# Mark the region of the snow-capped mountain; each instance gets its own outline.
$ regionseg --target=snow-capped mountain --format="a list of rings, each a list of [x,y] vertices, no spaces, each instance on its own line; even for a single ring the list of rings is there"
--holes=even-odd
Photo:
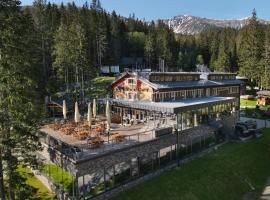
[[[175,33],[188,34],[197,34],[201,32],[203,30],[207,28],[216,27],[229,27],[239,29],[248,24],[250,18],[249,17],[241,19],[224,20],[210,19],[198,17],[187,15],[180,15],[163,21],[168,24],[174,31]],[[260,19],[260,22],[265,23],[265,24],[270,22],[269,21],[263,20]]]

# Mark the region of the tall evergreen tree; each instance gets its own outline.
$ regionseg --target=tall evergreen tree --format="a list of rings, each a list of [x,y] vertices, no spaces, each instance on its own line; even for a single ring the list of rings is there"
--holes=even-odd
[[[94,71],[90,66],[90,61],[87,52],[87,44],[86,39],[85,32],[81,25],[78,21],[74,20],[69,26],[62,22],[60,25],[55,38],[55,46],[54,51],[55,59],[54,66],[57,71],[57,75],[59,79],[60,83],[65,83],[66,87],[66,91],[69,92],[69,85],[72,83],[76,83],[75,89],[80,84],[82,88],[82,82],[90,79],[94,75]]]
[[[35,33],[33,33],[34,29],[33,22],[20,11],[19,5],[18,1],[1,0],[0,3],[0,95],[0,170],[0,196],[2,200],[6,198],[13,200],[16,198],[16,193],[20,188],[21,182],[19,180],[20,175],[17,170],[19,164],[23,164],[32,165],[36,164],[36,157],[34,152],[40,149],[36,132],[39,119],[40,108],[37,104],[39,101],[39,96],[37,92],[38,87],[37,80],[40,77],[35,77],[36,65],[36,58],[33,57],[33,48],[37,48],[32,39]],[[4,172],[8,193],[3,185],[3,176]]]
[[[270,89],[269,79],[270,75],[270,27],[268,24],[265,34],[265,40],[263,56],[263,57],[261,64],[260,62],[262,70],[261,73],[261,87],[265,89]]]
[[[196,64],[201,65],[205,64],[204,63],[204,60],[202,55],[199,54],[196,59]]]
[[[238,49],[239,55],[239,62],[240,72],[243,76],[244,75],[252,80],[256,81],[257,83],[261,81],[260,75],[261,69],[259,65],[257,64],[261,62],[264,45],[264,33],[262,25],[258,22],[257,17],[255,9],[252,14],[252,18],[250,20],[249,25],[243,28],[240,33],[240,40]]]
[[[217,59],[215,65],[216,65],[215,68],[216,71],[222,71],[220,72],[229,71],[230,69],[230,55],[228,43],[227,36],[225,32],[223,32],[221,36],[220,43],[219,45]]]
[[[145,55],[147,62],[148,67],[152,67],[153,60],[154,58],[155,49],[154,42],[155,44],[154,38],[155,40],[154,34],[150,33],[146,36],[144,50],[145,51]]]

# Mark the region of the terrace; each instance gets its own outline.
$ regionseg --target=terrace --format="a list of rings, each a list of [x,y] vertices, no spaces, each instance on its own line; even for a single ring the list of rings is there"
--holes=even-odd
[[[230,97],[206,97],[208,98],[190,99],[179,102],[162,102],[158,103],[134,101],[127,101],[112,99],[98,101],[99,109],[101,113],[96,118],[92,120],[91,129],[85,117],[80,123],[75,123],[70,120],[64,120],[45,125],[40,130],[40,139],[52,148],[77,161],[84,159],[90,159],[93,157],[117,150],[130,147],[137,144],[160,138],[163,135],[172,134],[178,131],[192,128],[203,125],[215,128],[219,126],[216,122],[221,119],[220,114],[229,114],[233,109],[235,99]],[[140,120],[129,114],[121,115],[121,122],[110,124],[110,130],[107,130],[107,120],[101,110],[107,100],[113,108],[111,112],[112,117],[116,114],[114,107],[119,107],[119,106],[142,110],[144,118]]]
[[[61,196],[63,191],[65,191],[69,197],[76,197],[87,196],[92,197],[100,193],[109,190],[137,177],[142,176],[169,163],[207,147],[212,143],[224,141],[225,134],[220,132],[224,125],[229,127],[223,132],[230,132],[234,122],[237,117],[235,110],[236,106],[236,99],[231,97],[207,97],[171,102],[160,102],[156,103],[137,101],[128,101],[113,99],[101,99],[96,101],[96,115],[90,113],[92,117],[89,123],[89,106],[87,115],[82,115],[79,120],[77,117],[66,119],[54,119],[53,122],[44,125],[40,130],[40,140],[45,148],[39,154],[41,159],[48,163],[53,163],[61,167],[58,174],[61,178],[61,171],[65,170],[69,172],[73,178],[70,190],[64,190],[64,186],[59,186],[60,189],[56,193]],[[86,110],[81,109],[81,113],[86,112]]]

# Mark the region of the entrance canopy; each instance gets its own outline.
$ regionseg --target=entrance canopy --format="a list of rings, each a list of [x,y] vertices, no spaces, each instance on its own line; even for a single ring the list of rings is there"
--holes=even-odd
[[[202,108],[213,105],[218,105],[222,103],[234,103],[237,99],[233,97],[206,97],[204,98],[200,98],[188,99],[179,101],[167,102],[158,102],[136,101],[130,101],[118,99],[108,99],[109,100],[111,105],[113,105],[123,107],[127,107],[137,109],[153,111],[160,112],[178,114],[176,113],[184,112],[190,110],[194,110]],[[106,99],[100,99],[101,103],[105,104],[106,100]]]

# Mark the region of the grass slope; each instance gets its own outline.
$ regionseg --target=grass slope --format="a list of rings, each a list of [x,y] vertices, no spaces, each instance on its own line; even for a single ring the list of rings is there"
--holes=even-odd
[[[160,176],[148,181],[141,185],[119,195],[115,200],[165,200],[203,200],[240,200],[244,194],[251,191],[251,189],[248,183],[251,183],[255,188],[256,192],[261,193],[264,187],[267,177],[270,176],[270,129],[264,130],[264,137],[257,140],[252,140],[241,143],[233,143],[224,145],[216,151],[195,160],[185,165],[181,168],[176,168],[170,171],[164,173]]]
[[[72,177],[67,171],[63,170],[63,182],[62,179],[62,169],[56,165],[52,164],[46,164],[42,167],[41,172],[43,173],[50,177],[54,184],[58,185],[62,185],[64,187],[65,191],[68,191],[69,187],[73,186],[72,185]]]
[[[54,194],[48,190],[48,188],[43,185],[43,183],[38,180],[33,174],[29,168],[25,168],[20,166],[18,169],[18,170],[23,177],[27,178],[26,183],[26,184],[31,186],[37,189],[37,191],[35,195],[34,196],[33,195],[34,199],[43,200],[51,200],[55,199],[54,196]]]
[[[108,89],[110,85],[115,79],[115,77],[114,77],[101,76],[97,77],[91,81],[91,85],[90,91],[87,92],[87,95],[93,98],[97,98],[97,97],[101,98],[102,97],[106,97],[108,93]]]

